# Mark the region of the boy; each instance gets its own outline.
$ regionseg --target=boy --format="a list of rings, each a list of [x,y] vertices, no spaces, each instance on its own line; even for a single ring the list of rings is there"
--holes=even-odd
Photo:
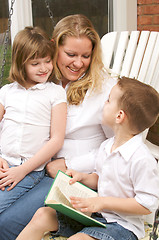
[[[134,240],[144,236],[144,223],[143,216],[156,210],[158,205],[159,189],[159,182],[157,170],[157,163],[146,146],[142,141],[142,137],[141,132],[155,123],[159,115],[159,94],[153,88],[134,79],[123,77],[112,89],[108,100],[105,104],[103,112],[103,124],[109,125],[113,130],[116,135],[112,138],[107,140],[102,143],[96,159],[96,172],[91,174],[79,173],[69,169],[65,172],[73,177],[70,181],[70,184],[79,181],[91,188],[98,188],[99,197],[85,199],[71,196],[71,201],[74,207],[79,209],[83,212],[90,212],[95,213],[91,216],[106,224],[106,228],[98,227],[88,227],[80,226],[81,230],[76,231],[76,235],[71,235],[75,226],[72,227],[74,221],[69,219],[61,216],[61,214],[57,213],[58,221],[54,210],[50,208],[39,209],[29,224],[22,232],[17,239],[35,239],[40,239],[45,231],[57,231],[59,235],[70,236],[68,240],[89,240],[93,239],[118,240]],[[56,232],[51,233],[56,235]]]

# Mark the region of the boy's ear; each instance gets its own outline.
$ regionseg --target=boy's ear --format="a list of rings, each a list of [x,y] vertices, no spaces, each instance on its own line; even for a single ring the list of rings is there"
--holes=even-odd
[[[116,123],[122,123],[125,118],[126,115],[124,111],[123,110],[119,110],[119,112],[117,114],[116,119]]]

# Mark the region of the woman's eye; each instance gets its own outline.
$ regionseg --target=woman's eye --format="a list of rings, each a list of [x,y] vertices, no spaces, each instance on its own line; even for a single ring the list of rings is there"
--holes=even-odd
[[[74,57],[75,55],[76,54],[66,53],[69,57]]]
[[[90,58],[90,55],[84,55],[83,57],[87,59]]]
[[[38,63],[33,63],[30,65],[34,66],[38,65]]]

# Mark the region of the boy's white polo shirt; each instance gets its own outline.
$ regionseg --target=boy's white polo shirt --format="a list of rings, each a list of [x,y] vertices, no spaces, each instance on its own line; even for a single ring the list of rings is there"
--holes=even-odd
[[[157,168],[157,163],[155,159],[154,159],[146,145],[142,142],[142,138],[141,134],[135,136],[111,153],[111,148],[114,142],[114,138],[109,139],[102,143],[96,160],[96,171],[99,176],[98,189],[99,196],[113,196],[119,198],[135,198],[137,202],[152,211],[156,210],[158,205],[159,189],[159,180]],[[117,222],[124,227],[132,231],[140,238],[144,236],[143,216],[137,216],[105,211],[102,214],[108,222]]]

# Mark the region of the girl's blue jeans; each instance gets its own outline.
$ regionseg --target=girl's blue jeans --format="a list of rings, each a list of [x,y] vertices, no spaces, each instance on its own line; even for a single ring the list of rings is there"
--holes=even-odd
[[[38,208],[44,206],[44,201],[54,179],[48,177],[44,175],[44,171],[40,172],[33,172],[28,175],[20,182],[10,191],[0,191],[0,240],[15,240],[18,235],[31,219],[34,214]]]
[[[8,187],[6,187],[4,191],[0,190],[0,213],[2,213],[4,211],[9,207],[18,199],[31,189],[34,188],[37,183],[38,183],[43,179],[44,175],[44,170],[40,171],[34,171],[25,176],[25,178],[20,181],[12,190],[8,191],[7,192]]]

